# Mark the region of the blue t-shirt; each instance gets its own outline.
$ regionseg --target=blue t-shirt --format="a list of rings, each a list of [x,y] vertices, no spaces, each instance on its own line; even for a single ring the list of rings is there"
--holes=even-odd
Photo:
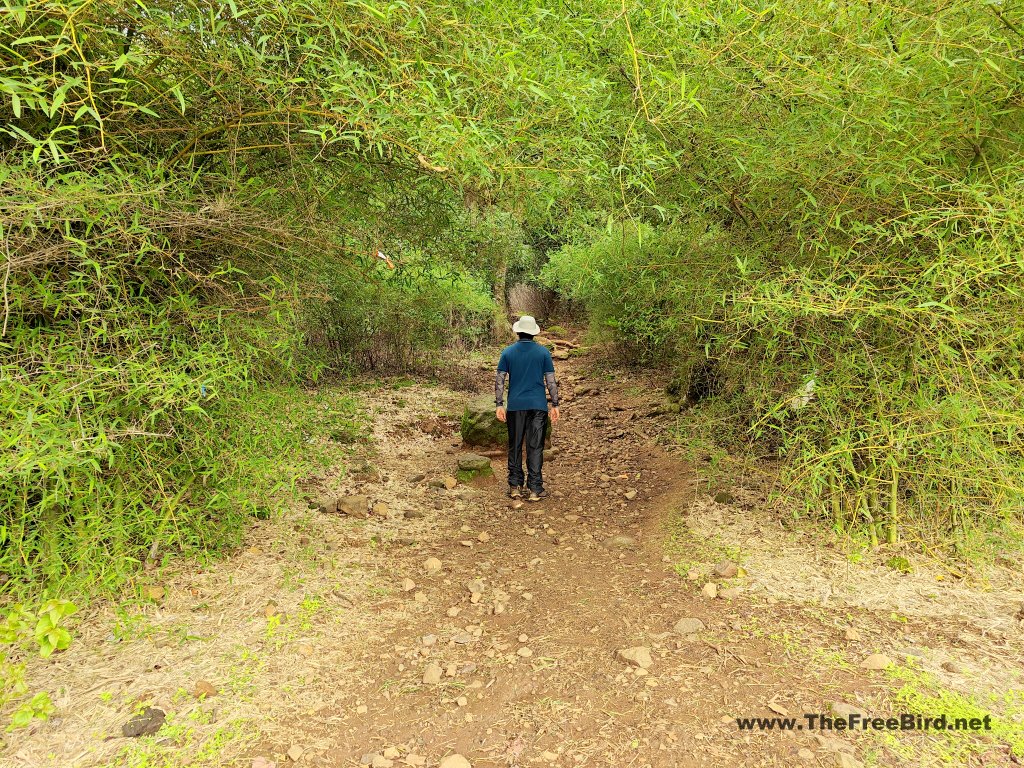
[[[546,347],[531,340],[522,339],[503,349],[496,370],[507,372],[509,380],[507,406],[507,411],[536,410],[548,410],[544,381],[544,374],[555,372],[550,351]]]

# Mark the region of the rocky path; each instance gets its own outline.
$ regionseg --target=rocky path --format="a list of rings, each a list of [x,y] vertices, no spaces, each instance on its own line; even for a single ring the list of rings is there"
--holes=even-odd
[[[842,583],[857,584],[858,575],[829,554],[827,541],[788,541],[799,553],[789,559],[765,559],[773,538],[784,539],[758,511],[765,498],[757,478],[739,478],[729,493],[716,494],[698,471],[656,446],[663,406],[659,386],[579,354],[557,361],[565,404],[544,475],[553,497],[538,504],[514,503],[504,496],[504,455],[494,456],[495,478],[456,484],[453,477],[462,448],[456,421],[468,396],[444,387],[419,385],[376,390],[372,440],[346,471],[328,469],[308,482],[309,497],[330,502],[256,525],[240,554],[208,568],[183,568],[161,574],[159,599],[97,610],[85,618],[70,651],[29,670],[34,682],[56,693],[59,716],[13,738],[0,766],[112,766],[231,766],[239,768],[377,766],[422,766],[448,768],[515,766],[682,768],[693,766],[835,766],[933,764],[914,756],[915,741],[869,733],[751,732],[738,729],[735,718],[894,711],[891,677],[861,665],[868,656],[916,645],[976,648],[987,674],[1012,674],[1020,645],[981,612],[939,625],[925,617],[839,602]],[[166,725],[153,735],[125,739],[121,726],[147,706],[166,714]],[[785,597],[793,582],[811,584],[810,570],[828,577],[828,595],[803,602]],[[997,741],[965,758],[962,764],[1010,764],[1007,748]],[[488,385],[490,362],[482,362],[460,378]],[[970,631],[985,620],[985,644]]]
[[[316,731],[295,742],[333,743],[312,765],[466,765],[444,757],[461,754],[474,766],[556,765],[621,766],[772,765],[817,764],[817,751],[832,765],[855,750],[852,743],[739,732],[734,717],[827,710],[839,693],[869,684],[855,673],[811,668],[787,658],[759,629],[772,629],[774,606],[745,600],[735,564],[724,559],[718,572],[680,574],[666,548],[671,520],[698,493],[689,467],[653,446],[660,390],[643,382],[593,376],[584,358],[558,364],[566,404],[553,436],[554,456],[546,465],[546,481],[553,497],[539,504],[514,503],[504,497],[503,455],[494,458],[495,478],[472,487],[433,487],[453,472],[460,442],[456,433],[430,435],[407,425],[409,414],[387,407],[378,426],[378,445],[396,445],[393,455],[381,451],[374,463],[398,488],[391,505],[405,506],[403,521],[424,519],[435,526],[389,556],[391,579],[405,608],[359,669],[361,682],[342,706],[357,715],[319,729],[306,720],[295,727]],[[376,477],[352,490],[374,496]],[[445,411],[450,404],[425,402],[419,408]],[[399,392],[394,404],[410,398]]]

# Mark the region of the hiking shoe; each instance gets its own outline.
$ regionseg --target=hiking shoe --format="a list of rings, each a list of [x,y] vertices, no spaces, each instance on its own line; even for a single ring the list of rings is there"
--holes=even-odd
[[[513,499],[520,499],[522,496],[522,491],[520,487],[509,485],[508,496]]]
[[[527,499],[527,501],[532,502],[538,502],[544,499],[548,498],[548,493],[545,489],[538,492],[531,490]]]

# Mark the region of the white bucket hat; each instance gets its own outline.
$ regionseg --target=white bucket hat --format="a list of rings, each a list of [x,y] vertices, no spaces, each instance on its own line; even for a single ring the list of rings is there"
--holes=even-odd
[[[524,333],[535,336],[539,334],[541,329],[533,316],[524,315],[513,325],[512,329],[514,333]]]

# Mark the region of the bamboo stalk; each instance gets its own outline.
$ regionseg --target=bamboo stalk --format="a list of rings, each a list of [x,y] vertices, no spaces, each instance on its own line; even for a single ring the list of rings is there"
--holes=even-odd
[[[837,478],[830,478],[829,482],[830,508],[833,519],[840,533],[844,532],[845,528],[845,524],[840,494],[840,486]]]
[[[862,493],[859,498],[859,505],[866,521],[872,548],[877,548],[879,545],[876,526],[871,504],[868,493]]]
[[[887,533],[886,540],[889,545],[895,545],[898,540],[898,525],[897,521],[898,503],[898,470],[894,464],[891,471],[890,491],[887,520]]]
[[[871,544],[873,548],[877,548],[879,544],[878,529],[881,523],[879,494],[876,480],[873,477],[868,480],[869,486],[866,497],[866,501],[869,511],[868,515],[869,519]]]

